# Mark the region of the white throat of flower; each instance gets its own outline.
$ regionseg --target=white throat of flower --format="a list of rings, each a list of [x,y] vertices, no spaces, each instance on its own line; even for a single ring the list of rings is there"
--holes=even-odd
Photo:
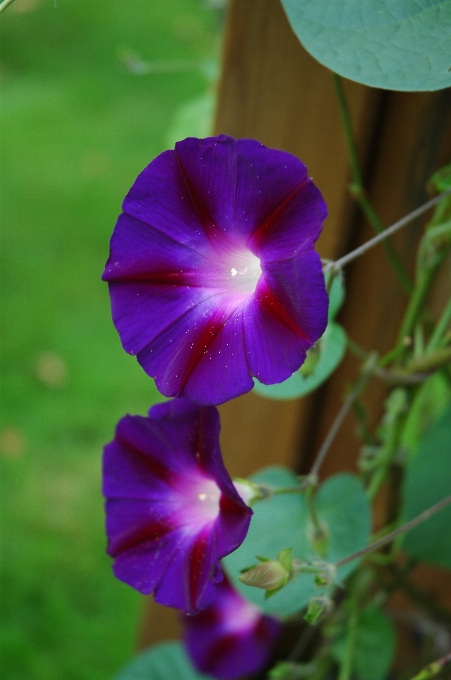
[[[254,292],[262,271],[259,258],[247,250],[232,255],[228,257],[229,284],[231,289],[239,293],[245,294]]]

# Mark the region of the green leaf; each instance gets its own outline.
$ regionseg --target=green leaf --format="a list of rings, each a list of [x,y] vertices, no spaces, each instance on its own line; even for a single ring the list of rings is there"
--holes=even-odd
[[[164,642],[156,645],[138,655],[117,674],[115,675],[113,680],[212,680],[211,676],[198,673],[192,666],[188,658],[183,645],[178,642]]]
[[[235,586],[244,597],[259,606],[267,613],[289,616],[305,607],[312,597],[321,594],[314,582],[314,574],[302,574],[296,577],[271,598],[265,601],[263,591],[242,584],[238,579],[240,570],[255,562],[258,554],[274,559],[284,549],[293,548],[293,557],[300,558],[310,561],[321,559],[313,549],[311,541],[312,529],[304,495],[291,493],[274,496],[270,499],[256,503],[253,507],[254,513],[246,540],[238,549],[222,561]],[[356,476],[349,474],[341,474],[330,478],[319,489],[314,501],[318,517],[328,527],[329,541],[327,561],[335,562],[366,545],[370,534],[370,513],[368,501],[362,484]],[[297,484],[297,478],[290,470],[279,467],[269,467],[253,475],[253,481],[279,487],[290,487]],[[341,567],[338,572],[341,579],[345,578],[359,565],[356,561]]]
[[[364,84],[385,89],[409,91],[437,90],[451,86],[451,0],[332,0],[281,0],[295,34],[309,53],[321,63],[342,76]]]
[[[451,494],[451,466],[450,462],[451,444],[451,405],[448,405],[444,413],[429,429],[418,445],[407,468],[403,488],[405,520],[410,520],[447,496]],[[404,549],[415,558],[427,561],[443,567],[451,568],[451,508],[449,506],[406,534]]]
[[[304,376],[298,371],[285,381],[279,384],[265,385],[254,379],[254,390],[258,395],[268,398],[279,400],[291,400],[305,395],[322,385],[338,366],[343,358],[346,349],[347,339],[344,329],[338,324],[330,321],[325,332],[313,348],[307,352],[307,358],[312,350],[315,352],[317,347],[319,348],[319,356],[310,373]]]
[[[354,668],[360,680],[385,680],[394,658],[396,636],[394,628],[390,620],[385,613],[373,606],[369,606],[360,613],[354,661]],[[345,637],[336,641],[332,648],[333,653],[338,662],[342,662],[345,650]]]

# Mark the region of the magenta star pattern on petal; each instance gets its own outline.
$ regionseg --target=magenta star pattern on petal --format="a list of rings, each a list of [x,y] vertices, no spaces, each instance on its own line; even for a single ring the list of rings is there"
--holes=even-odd
[[[114,440],[104,448],[103,491],[106,498],[106,524],[108,539],[108,552],[114,559],[114,575],[146,595],[153,592],[156,602],[194,614],[206,607],[214,600],[216,584],[224,578],[218,561],[237,548],[243,541],[247,533],[252,513],[238,494],[223,464],[219,447],[219,414],[214,406],[199,407],[182,399],[151,407],[148,417],[126,416],[118,422]]]
[[[113,319],[126,351],[137,356],[139,362],[164,395],[185,398],[200,404],[219,404],[251,390],[254,376],[264,384],[280,383],[294,373],[304,361],[307,349],[322,335],[326,327],[328,302],[319,255],[313,249],[327,212],[323,197],[309,178],[304,164],[290,153],[269,149],[255,140],[236,140],[223,135],[205,139],[188,138],[156,158],[138,177],[127,196],[111,240],[110,255],[102,278],[109,282]]]
[[[263,614],[259,608],[244,599],[230,584],[226,576],[218,587],[215,601],[210,607],[195,616],[187,616],[182,619],[185,629],[185,642],[189,656],[198,670],[221,680],[233,680],[258,671],[266,665],[272,653],[272,647],[281,631],[281,624],[274,618]]]

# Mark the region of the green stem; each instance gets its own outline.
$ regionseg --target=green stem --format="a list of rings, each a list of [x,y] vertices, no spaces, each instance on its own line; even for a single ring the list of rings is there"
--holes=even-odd
[[[365,194],[355,138],[353,132],[349,110],[340,77],[336,73],[332,73],[332,75],[347,143],[348,153],[353,180],[353,184],[350,189],[352,194],[361,208],[369,222],[377,233],[384,231],[384,226],[373,206]],[[384,241],[384,245],[389,260],[401,284],[406,292],[410,293],[412,289],[412,285],[409,277],[391,242],[389,241]]]
[[[343,659],[340,666],[338,680],[350,680],[353,672],[358,631],[359,617],[359,611],[357,595],[354,591],[350,601],[350,612],[347,624],[347,631],[345,647]]]
[[[377,355],[371,353],[362,369],[362,374],[349,393],[334,420],[316,457],[309,474],[301,485],[302,489],[304,489],[311,485],[317,477],[323,462],[339,430],[354,402],[357,399],[369,380],[377,364]]]
[[[451,361],[451,346],[447,346],[428,355],[421,356],[405,368],[415,374],[416,372],[425,373],[440,369],[448,365]]]
[[[341,117],[343,125],[348,149],[349,159],[353,180],[358,189],[363,190],[363,183],[358,156],[358,152],[351,121],[349,109],[340,78],[336,73],[332,72],[332,76],[339,107]]]
[[[2,0],[4,1],[0,3],[0,13],[4,11],[14,0]]]
[[[421,274],[418,279],[409,302],[399,333],[398,340],[398,346],[405,348],[404,344],[405,338],[411,335],[419,313],[423,310],[423,304],[435,273],[435,267],[434,270],[430,270]]]
[[[447,506],[451,504],[451,495],[450,495],[429,508],[412,520],[394,530],[382,538],[374,542],[370,545],[336,562],[335,567],[337,568],[366,555],[367,554],[376,551],[392,542],[394,539],[412,529],[426,520]]]
[[[389,397],[385,403],[384,426],[384,432],[383,443],[376,460],[377,466],[372,476],[367,489],[367,494],[369,499],[373,500],[385,479],[392,463],[398,447],[398,443],[401,431],[407,414],[406,405],[408,401],[409,392],[406,387],[399,387],[392,391]]]
[[[422,215],[430,209],[438,204],[447,196],[451,195],[451,188],[429,200],[393,224],[382,232],[373,237],[349,253],[335,261],[329,261],[324,264],[323,271],[325,273],[332,270],[338,270],[342,268],[350,262],[359,257],[378,244],[383,241],[396,232]]]
[[[306,500],[306,503],[310,519],[313,525],[314,529],[315,540],[321,540],[324,536],[324,530],[319,518],[317,514],[314,502],[314,486],[309,486],[306,490],[305,496]]]
[[[447,329],[451,322],[451,296],[432,334],[428,344],[425,351],[425,355],[430,355],[438,349],[441,343],[442,339],[445,334]]]

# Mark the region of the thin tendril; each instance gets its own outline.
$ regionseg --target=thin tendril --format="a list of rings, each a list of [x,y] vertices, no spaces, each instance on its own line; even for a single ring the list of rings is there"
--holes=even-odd
[[[431,199],[407,215],[396,222],[388,228],[357,248],[341,258],[333,262],[329,262],[324,266],[323,271],[325,273],[332,270],[337,271],[366,252],[389,236],[408,224],[439,203],[442,199],[451,194],[451,189],[448,190]]]

